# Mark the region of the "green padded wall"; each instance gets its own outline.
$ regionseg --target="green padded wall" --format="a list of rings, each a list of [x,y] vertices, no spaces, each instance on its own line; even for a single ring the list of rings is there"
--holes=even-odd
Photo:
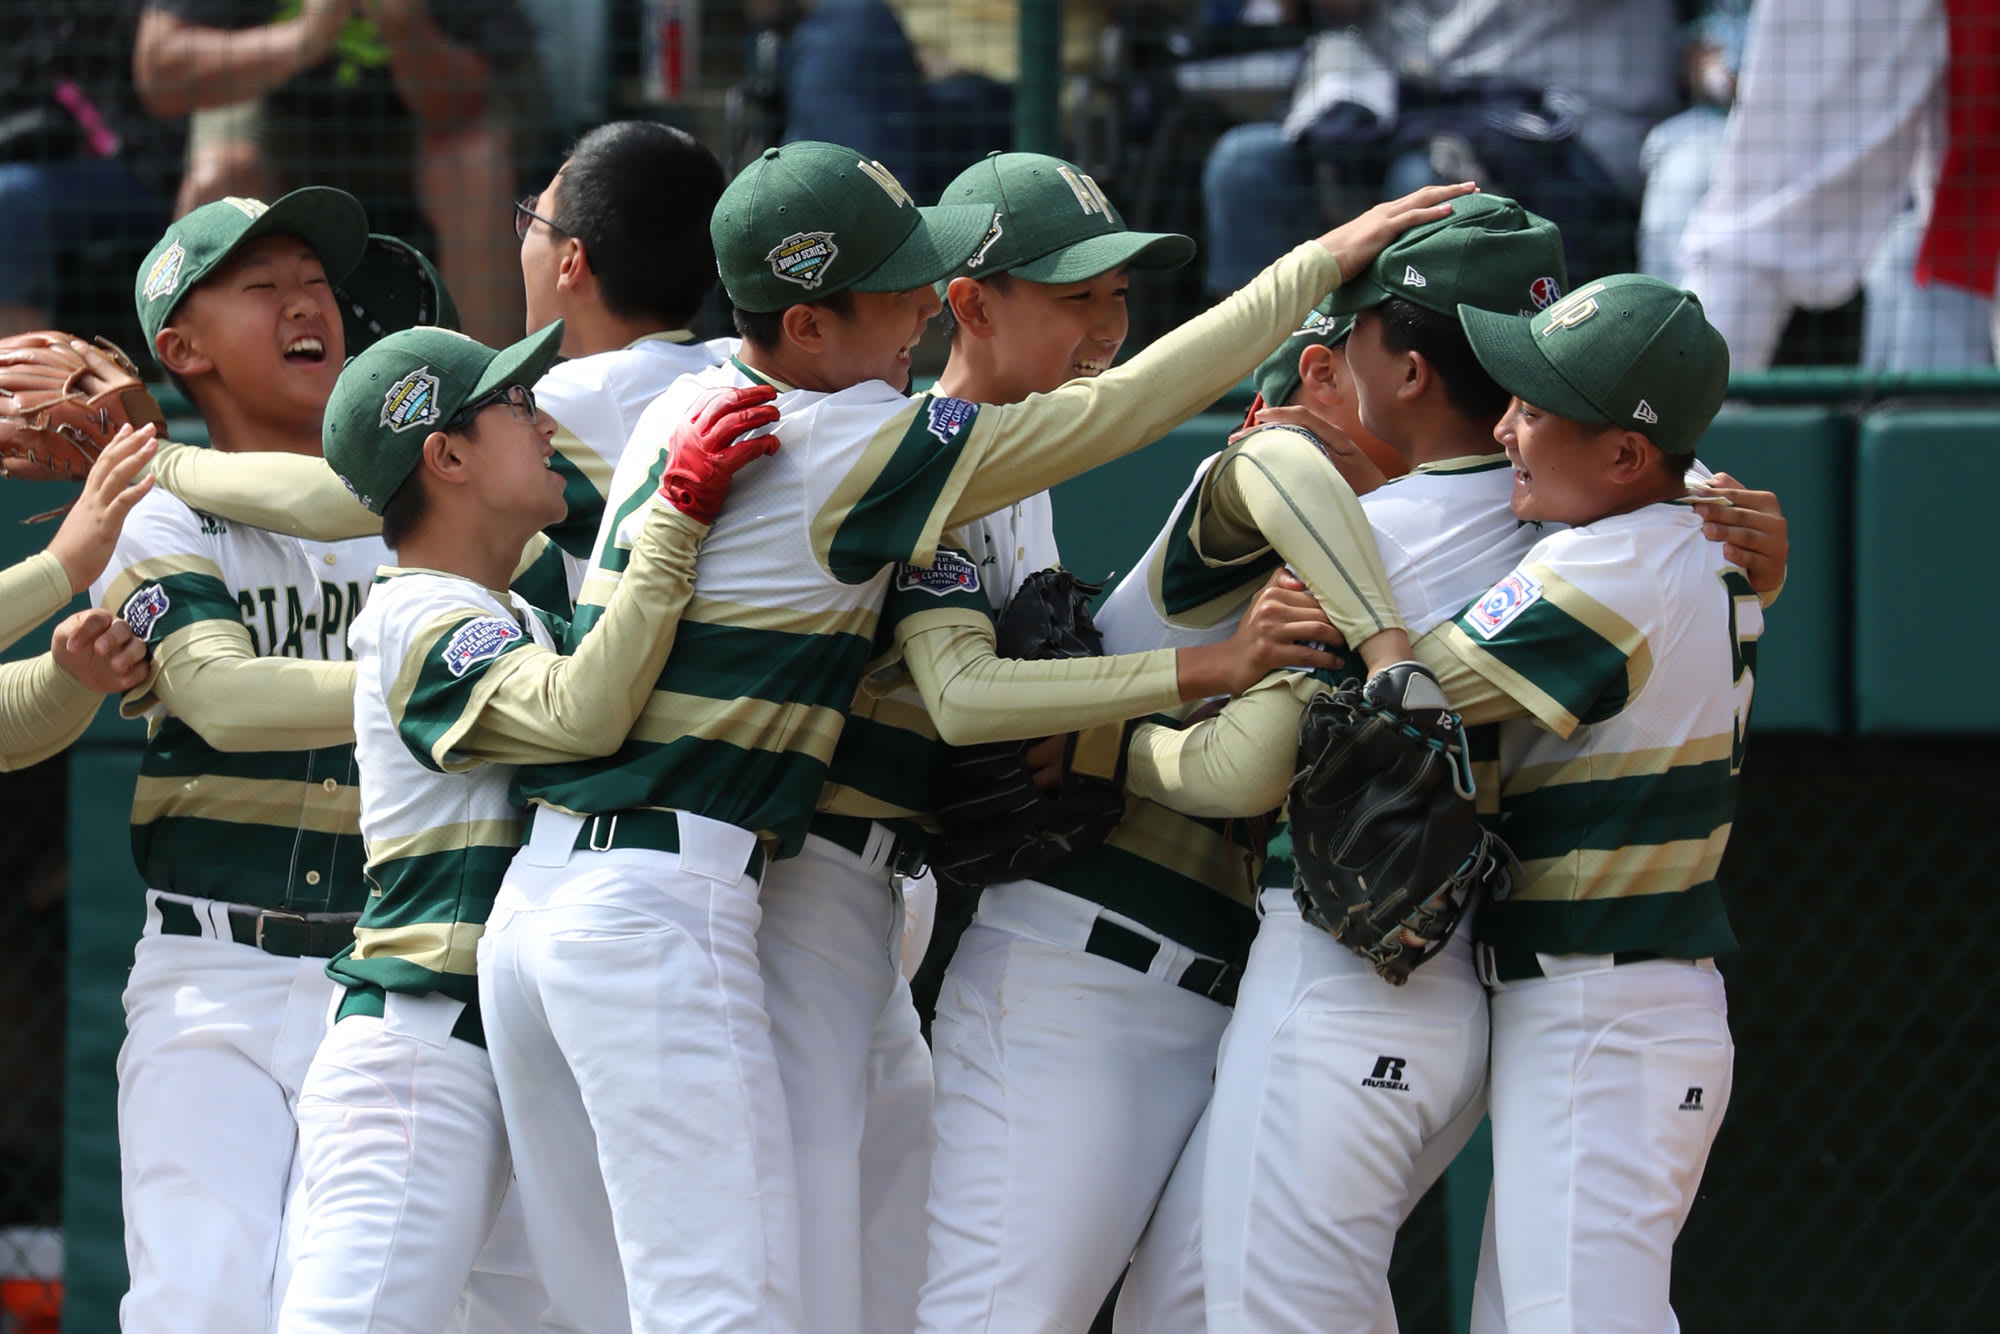
[[[2000,657],[2000,626],[1981,614],[1959,625],[1960,598],[2000,564],[2000,527],[1985,511],[2000,488],[2000,408],[1915,408],[1878,411],[1863,419],[1858,436],[1856,473],[1853,654],[1857,729],[1864,733],[1962,733],[2000,730],[2000,696],[1993,688],[1994,664]],[[1956,625],[1949,638],[1940,638],[1945,625]]]
[[[1052,491],[1057,538],[1065,565],[1080,577],[1092,581],[1129,571],[1139,560],[1203,458],[1223,448],[1230,434],[1242,424],[1241,414],[1208,413],[1193,418],[1141,450],[1062,484]]]
[[[1731,409],[1719,415],[1700,446],[1699,457],[1712,468],[1730,473],[1748,487],[1777,492],[1788,520],[1791,549],[1787,581],[1779,601],[1767,612],[1765,633],[1759,645],[1751,732],[1836,734],[1848,727],[1850,611],[1848,550],[1853,422],[1849,415],[1823,406]]]

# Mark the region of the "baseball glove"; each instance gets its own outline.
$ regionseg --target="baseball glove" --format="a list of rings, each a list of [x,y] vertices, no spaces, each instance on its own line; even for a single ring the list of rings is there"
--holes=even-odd
[[[1124,815],[1122,746],[1107,772],[1091,777],[1077,769],[1077,736],[1067,738],[1062,782],[1054,791],[1036,788],[1024,758],[1029,742],[1004,742],[952,748],[939,815],[944,834],[930,855],[930,865],[941,884],[960,890],[1042,876],[1099,845]],[[1100,589],[1063,570],[1049,569],[1029,575],[1001,614],[996,631],[996,652],[1003,658],[1042,660],[1102,655],[1102,639],[1091,619],[1088,603]]]
[[[16,480],[73,481],[85,479],[93,462],[122,426],[152,423],[164,430],[164,417],[131,360],[113,343],[100,337],[94,347],[59,331],[39,331],[0,339],[0,474]]]
[[[1289,815],[1295,862],[1294,894],[1305,919],[1345,943],[1395,986],[1444,947],[1476,894],[1485,889],[1503,897],[1519,868],[1503,841],[1480,826],[1472,806],[1473,782],[1462,726],[1435,678],[1418,663],[1399,663],[1371,677],[1365,686],[1315,696],[1307,705],[1300,724],[1299,766],[1289,789]]]

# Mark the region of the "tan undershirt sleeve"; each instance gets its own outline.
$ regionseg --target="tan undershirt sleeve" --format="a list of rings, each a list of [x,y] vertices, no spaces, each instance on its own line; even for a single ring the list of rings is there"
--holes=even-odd
[[[259,528],[317,541],[335,541],[379,534],[382,521],[354,498],[322,458],[278,452],[231,452],[162,441],[151,469],[161,486],[198,511]]]
[[[68,576],[57,557],[47,550],[0,572],[0,651],[10,647],[27,633],[64,607],[73,597]]]
[[[1314,241],[1290,252],[1225,301],[1153,342],[1130,362],[1093,379],[1081,379],[1015,404],[983,408],[973,430],[984,434],[975,469],[939,526],[946,529],[980,518],[1157,439],[1210,404],[1249,374],[1342,279],[1334,256]]]
[[[1180,704],[1176,651],[1169,649],[1106,657],[1032,661],[998,658],[991,623],[920,615],[905,618],[897,627],[897,642],[939,735],[951,745],[1038,738],[1143,716]]]
[[[353,742],[354,664],[255,655],[248,632],[239,624],[213,619],[199,621],[169,635],[153,649],[155,673],[150,686],[127,696],[120,710],[127,718],[140,715],[156,698],[218,751],[297,751]]]
[[[1272,429],[1246,438],[1224,453],[1205,481],[1197,525],[1197,545],[1204,557],[1233,560],[1267,547],[1277,552],[1315,594],[1330,618],[1352,647],[1385,630],[1404,628],[1368,520],[1350,486],[1312,440],[1296,431]]]
[[[520,653],[504,656],[490,671],[498,678],[481,705],[468,711],[437,745],[437,754],[449,752],[454,760],[518,764],[558,762],[610,754],[623,743],[652,693],[676,637],[680,619],[692,595],[698,551],[709,529],[663,502],[652,506],[633,546],[632,558],[602,612],[571,654]]]
[[[1211,717],[1179,730],[1148,723],[1135,729],[1128,751],[1127,787],[1131,792],[1188,815],[1211,818],[1251,817],[1281,807],[1296,767],[1299,721],[1305,702],[1328,687],[1307,673],[1273,672]]]
[[[75,680],[46,653],[31,660],[0,665],[0,772],[26,768],[66,749],[87,729],[104,697]]]

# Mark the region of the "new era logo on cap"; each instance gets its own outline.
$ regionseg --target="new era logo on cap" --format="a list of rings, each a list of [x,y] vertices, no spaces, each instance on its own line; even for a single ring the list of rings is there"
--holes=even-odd
[[[1659,419],[1657,413],[1646,400],[1642,398],[1633,410],[1632,415],[1636,420],[1649,424],[1657,424]]]
[[[1428,279],[1413,266],[1406,266],[1403,280],[1405,285],[1414,288],[1422,288],[1428,286]]]

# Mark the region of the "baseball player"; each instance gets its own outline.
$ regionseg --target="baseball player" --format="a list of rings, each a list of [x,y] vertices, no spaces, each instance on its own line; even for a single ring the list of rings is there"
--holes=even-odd
[[[1473,1328],[1481,1331],[1678,1330],[1668,1299],[1672,1251],[1730,1096],[1733,1056],[1723,984],[1712,957],[1736,948],[1716,877],[1732,824],[1764,607],[1748,579],[1703,532],[1682,474],[1726,391],[1729,351],[1692,294],[1635,274],[1592,282],[1531,319],[1462,309],[1464,328],[1482,364],[1514,398],[1496,433],[1513,465],[1511,509],[1521,520],[1564,523],[1456,619],[1432,632],[1423,652],[1467,718],[1501,722],[1503,829],[1525,868],[1524,883],[1477,922],[1481,974],[1493,989],[1491,1110],[1496,1171]]]
[[[705,388],[780,383],[780,452],[739,487],[712,530],[679,640],[627,745],[608,761],[523,771],[521,790],[536,806],[481,949],[481,1002],[536,1259],[551,1287],[550,1321],[584,1328],[799,1328],[797,1177],[755,954],[758,884],[766,852],[795,853],[806,833],[846,711],[859,684],[892,568],[931,559],[944,529],[994,511],[1158,435],[1245,373],[1349,266],[1456,191],[1426,193],[1284,259],[1259,282],[1118,372],[1015,405],[984,407],[948,397],[907,400],[908,351],[940,304],[930,287],[968,259],[992,229],[990,206],[920,210],[888,170],[836,145],[802,142],[767,151],[727,188],[712,222],[716,251],[745,345],[729,366],[684,379],[648,409],[619,468],[578,619],[592,618],[592,584],[614,581],[649,497],[659,442]]]
[[[898,870],[914,870],[936,825],[931,813],[943,743],[1025,739],[1132,716],[1245,686],[1274,664],[1316,660],[1317,654],[1256,624],[1234,642],[1122,660],[1006,661],[995,656],[994,616],[1029,572],[1058,564],[1045,491],[958,530],[928,564],[898,569],[875,630],[875,648],[907,669],[873,671],[847,713],[818,807],[797,855],[772,864],[761,887],[757,950],[779,1073],[786,1093],[800,1196],[802,1272],[808,1329],[820,1334],[913,1328],[922,1273],[931,1130],[931,1064],[899,966]],[[968,311],[934,395],[980,404],[1012,403],[1107,369],[1123,340],[1125,267],[1173,267],[1193,253],[1186,237],[1128,232],[1087,174],[1052,156],[994,154],[954,181],[941,202],[996,207],[995,222],[964,271],[1009,277],[951,279]]]
[[[130,1289],[120,1309],[123,1329],[265,1333],[290,1267],[283,1226],[297,1181],[294,1103],[335,995],[324,961],[348,944],[366,892],[357,826],[348,630],[387,551],[377,538],[312,543],[218,519],[157,489],[137,501],[92,596],[151,647],[151,675],[123,706],[150,720],[131,816],[134,860],[147,882],[146,921],[125,994],[128,1033],[119,1058],[119,1131]],[[344,354],[342,324],[329,287],[358,260],[369,235],[362,207],[343,192],[309,187],[267,205],[235,197],[196,209],[170,226],[141,267],[134,287],[138,316],[161,364],[185,385],[219,450],[318,452],[322,413]]]
[[[707,221],[723,182],[714,154],[679,130],[648,122],[624,121],[600,126],[581,137],[544,191],[515,205],[530,333],[565,320],[564,358],[534,386],[539,405],[557,421],[556,468],[565,476],[568,513],[546,536],[531,541],[513,585],[536,605],[555,610],[575,597],[604,504],[604,489],[642,408],[682,374],[720,364],[735,340],[696,341],[686,327],[716,281]],[[323,541],[378,533],[381,520],[358,504],[318,459],[240,459],[168,444],[154,470],[163,485],[205,512]]]
[[[691,588],[697,545],[734,469],[770,448],[764,439],[727,450],[734,433],[776,419],[769,405],[688,427],[667,461],[669,503],[653,507],[618,591],[568,658],[556,653],[568,627],[505,588],[527,538],[561,518],[566,478],[551,466],[553,425],[528,390],[556,358],[566,330],[560,320],[500,353],[445,329],[419,328],[385,337],[344,369],[326,413],[327,462],[382,523],[399,565],[386,568],[350,635],[356,656],[356,749],[371,893],[348,948],[328,968],[346,990],[298,1097],[305,1196],[298,1254],[277,1327],[282,1331],[394,1330],[428,1334],[444,1329],[498,1213],[511,1174],[497,1095],[483,1049],[472,957],[493,895],[519,839],[520,812],[507,795],[515,764],[605,754],[622,742],[665,658]],[[533,1328],[541,1304],[507,1319],[507,1327]]]
[[[63,751],[88,727],[105,693],[121,693],[140,684],[145,676],[146,648],[122,621],[100,608],[68,616],[53,632],[50,652],[27,661],[0,665],[0,772],[24,768]],[[0,650],[10,646],[89,587],[109,559],[127,513],[153,487],[150,479],[138,480],[154,454],[155,428],[122,428],[92,466],[84,488],[45,551],[0,573]]]

